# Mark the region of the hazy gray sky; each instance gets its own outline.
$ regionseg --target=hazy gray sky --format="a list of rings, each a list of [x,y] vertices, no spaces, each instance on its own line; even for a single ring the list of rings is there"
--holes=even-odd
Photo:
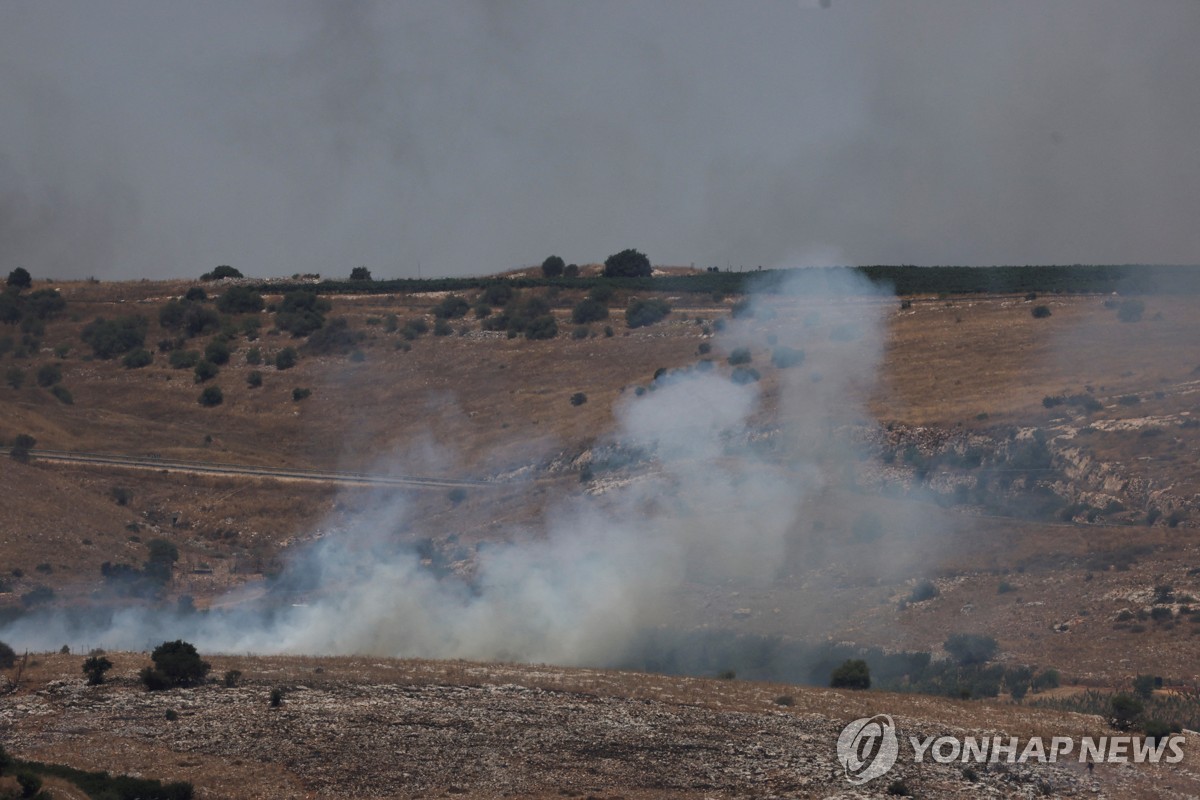
[[[1195,0],[877,0],[726,2],[228,2],[0,1],[0,270],[22,265],[39,277],[193,276],[225,262],[262,277],[312,271],[335,277],[364,264],[378,276],[447,275],[484,273],[540,261],[551,252],[582,263],[634,246],[664,264],[718,264],[1200,262],[1200,3]]]

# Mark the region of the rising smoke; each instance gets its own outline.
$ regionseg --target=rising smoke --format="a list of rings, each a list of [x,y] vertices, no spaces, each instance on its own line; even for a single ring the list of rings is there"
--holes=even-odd
[[[892,304],[864,279],[849,271],[801,271],[755,295],[748,318],[733,320],[717,341],[716,353],[751,344],[761,353],[767,329],[777,345],[805,351],[802,366],[779,370],[779,386],[767,393],[760,383],[735,384],[724,369],[681,369],[660,378],[656,389],[639,396],[627,391],[617,410],[618,425],[606,442],[653,455],[650,465],[631,471],[634,479],[597,497],[585,495],[564,499],[546,514],[542,531],[478,549],[473,577],[466,579],[428,569],[399,533],[408,523],[405,501],[392,498],[366,507],[346,533],[327,537],[294,555],[277,584],[280,594],[306,603],[220,603],[229,610],[186,615],[126,608],[100,624],[38,614],[0,631],[2,638],[22,647],[49,648],[70,641],[134,650],[183,636],[205,651],[327,654],[368,653],[387,656],[459,658],[601,665],[623,663],[641,632],[675,602],[684,581],[762,586],[776,579],[794,538],[809,531],[798,523],[811,513],[821,494],[840,481],[855,452],[834,433],[838,425],[855,420],[872,385],[883,342],[883,317]]]

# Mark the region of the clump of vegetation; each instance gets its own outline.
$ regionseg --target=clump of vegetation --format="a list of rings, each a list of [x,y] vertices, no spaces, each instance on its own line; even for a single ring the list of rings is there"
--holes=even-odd
[[[224,673],[222,681],[223,685],[227,688],[235,688],[241,682],[242,672],[236,669],[231,669]]]
[[[247,384],[249,388],[258,388],[262,386],[263,380],[263,373],[257,370],[253,370],[247,376]]]
[[[10,451],[10,456],[15,460],[22,462],[28,461],[30,455],[30,451],[36,446],[36,439],[30,435],[26,434],[18,434],[14,439]]]
[[[224,399],[222,390],[217,386],[207,386],[201,393],[198,399],[199,404],[205,407],[214,407],[222,404]]]
[[[73,405],[74,402],[72,393],[64,386],[60,384],[53,386],[50,390],[52,395],[61,402],[66,405]]]
[[[434,336],[439,337],[449,336],[453,333],[453,329],[449,322],[443,318],[437,318],[434,323],[433,334]]]
[[[329,301],[320,297],[315,291],[299,289],[285,293],[276,312],[276,327],[280,330],[288,332],[297,338],[307,336],[325,325],[325,315],[331,308]]]
[[[565,263],[563,259],[556,255],[551,255],[542,262],[541,269],[543,276],[547,278],[553,278],[563,276],[565,269]]]
[[[457,318],[465,316],[470,309],[470,305],[466,298],[455,294],[451,294],[443,298],[438,304],[433,307],[432,312],[437,319],[445,320]]]
[[[944,649],[962,666],[968,666],[984,664],[992,659],[998,650],[998,643],[994,638],[985,635],[960,633],[951,635],[943,644]]]
[[[293,401],[298,402],[308,398],[311,394],[311,390],[308,388],[302,388],[298,387],[293,389],[292,396]]]
[[[202,360],[197,362],[194,368],[194,378],[196,383],[202,383],[216,377],[219,373],[219,369],[213,362],[206,360]]]
[[[1036,305],[1031,310],[1031,315],[1035,318],[1039,319],[1044,318],[1049,318],[1052,314],[1051,309],[1045,305]]]
[[[236,279],[245,277],[240,271],[228,265],[220,265],[210,272],[202,274],[199,278],[203,281],[213,281],[225,279]]]
[[[52,363],[43,365],[37,370],[36,379],[38,386],[45,388],[50,387],[60,382],[62,378],[62,374],[61,367],[57,364]]]
[[[830,687],[857,690],[865,690],[870,688],[871,682],[868,665],[864,659],[848,659],[831,672]]]
[[[84,327],[81,336],[82,340],[91,346],[95,357],[107,360],[139,348],[143,347],[148,321],[140,315],[128,315],[109,320],[99,317]]]
[[[297,351],[291,347],[286,347],[277,353],[274,360],[274,364],[277,370],[286,370],[294,367],[298,359]]]
[[[105,673],[110,670],[113,666],[112,662],[102,655],[93,655],[84,661],[82,665],[82,671],[87,677],[89,685],[103,685]]]
[[[928,579],[924,579],[914,586],[910,593],[908,600],[911,603],[917,603],[932,599],[940,595],[940,591],[934,583]]]
[[[230,314],[253,313],[261,312],[265,307],[263,296],[249,287],[239,286],[233,286],[224,292],[215,302],[217,309],[223,313]]]
[[[151,656],[154,666],[144,668],[139,675],[143,683],[149,690],[161,690],[176,687],[188,687],[202,684],[210,669],[210,664],[201,659],[194,645],[182,640],[176,640],[172,642],[164,642],[154,649]]]
[[[609,278],[632,277],[651,277],[652,269],[648,256],[634,249],[627,249],[609,256],[604,263],[604,277]]]
[[[744,385],[759,381],[761,377],[760,373],[754,368],[746,366],[737,366],[731,373],[730,378],[735,384]]]
[[[585,404],[587,401],[587,397],[585,393],[581,392],[576,392],[571,396],[570,400],[571,406],[579,406]]]
[[[144,348],[138,348],[126,354],[122,361],[123,366],[127,369],[139,369],[150,365],[153,361],[153,356],[150,351]]]
[[[748,347],[740,347],[734,349],[728,357],[727,361],[732,366],[747,364],[752,362],[752,355]]]
[[[582,325],[603,320],[609,318],[609,310],[607,305],[601,301],[590,297],[582,300],[572,308],[572,321],[576,324]]]
[[[627,327],[636,328],[651,325],[662,320],[670,313],[671,309],[666,301],[656,298],[641,299],[635,298],[628,305],[625,312]]]
[[[282,703],[284,692],[282,688],[273,688],[269,697],[269,703],[270,707],[275,708],[280,707]]]
[[[192,350],[172,350],[168,357],[168,362],[173,369],[193,369],[198,365],[201,359],[201,355],[198,351]]]

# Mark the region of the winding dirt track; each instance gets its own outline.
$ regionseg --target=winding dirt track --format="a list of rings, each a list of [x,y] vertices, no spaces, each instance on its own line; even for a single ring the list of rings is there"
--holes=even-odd
[[[69,463],[118,468],[226,476],[258,477],[278,480],[303,481],[352,485],[372,485],[438,489],[455,488],[501,487],[506,484],[496,481],[405,476],[295,468],[276,468],[212,462],[199,462],[162,458],[40,449],[29,450],[30,459],[39,461]]]

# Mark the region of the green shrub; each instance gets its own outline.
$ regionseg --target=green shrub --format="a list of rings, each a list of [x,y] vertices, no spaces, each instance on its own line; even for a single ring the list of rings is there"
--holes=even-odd
[[[839,688],[857,690],[864,690],[869,689],[871,684],[869,671],[867,663],[861,659],[848,659],[831,672],[830,684],[831,688]]]
[[[373,279],[368,268],[364,266],[360,266],[352,269],[350,275],[350,280],[355,281],[369,281]]]
[[[419,317],[407,320],[402,330],[402,334],[406,340],[414,340],[428,331],[429,327],[424,319]]]
[[[590,298],[586,298],[575,305],[572,311],[572,321],[576,324],[585,324],[603,320],[609,318],[609,309],[603,302]]]
[[[122,360],[123,366],[127,369],[136,369],[143,368],[149,365],[153,362],[153,356],[150,351],[144,348],[140,348],[127,354]]]
[[[234,688],[241,682],[242,672],[236,669],[225,671],[222,682],[226,688]]]
[[[755,368],[744,366],[737,366],[731,373],[730,378],[735,384],[744,385],[758,381],[762,378],[760,374]]]
[[[262,357],[261,350],[257,347],[253,347],[246,353],[246,363],[253,366],[261,365],[262,361]]]
[[[627,327],[636,328],[650,325],[661,321],[671,310],[667,302],[658,298],[640,299],[635,298],[629,304],[625,312]]]
[[[74,402],[72,393],[64,386],[59,383],[51,388],[51,394],[62,403],[66,405],[73,405]]]
[[[1141,700],[1134,696],[1127,693],[1119,693],[1112,696],[1110,703],[1111,714],[1110,725],[1119,730],[1130,730],[1143,712],[1144,706]]]
[[[113,666],[112,662],[104,656],[92,656],[83,662],[82,667],[83,673],[87,676],[89,685],[101,685],[104,681],[104,673],[111,669]]]
[[[963,666],[969,666],[983,664],[991,660],[998,650],[998,644],[994,638],[984,635],[958,633],[950,636],[944,643],[945,650]]]
[[[452,294],[445,297],[436,305],[433,307],[432,312],[435,318],[444,320],[458,318],[464,316],[470,309],[470,305],[466,298],[459,295]]]
[[[580,274],[580,267],[576,264],[572,263],[567,265],[564,269],[563,277],[572,278],[577,278]]]
[[[652,267],[647,256],[634,249],[627,249],[607,257],[604,263],[604,277],[610,278],[619,277],[650,277],[652,273]]]
[[[292,396],[293,401],[299,402],[311,396],[311,390],[307,388],[300,388],[298,387],[293,389]]]
[[[36,446],[36,439],[28,434],[18,434],[15,438],[10,451],[10,456],[15,460],[23,462],[29,460],[30,451]]]
[[[223,313],[229,314],[252,313],[261,312],[265,306],[263,296],[249,287],[239,286],[233,286],[226,290],[215,302],[217,309]]]
[[[247,376],[247,385],[251,388],[258,388],[262,386],[263,382],[263,374],[259,371],[255,370],[250,372]]]
[[[196,686],[202,683],[210,670],[210,665],[201,659],[195,647],[182,639],[171,642],[164,642],[154,649],[151,655],[154,666],[143,671],[143,681],[149,689]],[[144,676],[147,671],[155,675],[149,683]],[[151,686],[151,681],[157,685]]]
[[[932,581],[925,579],[916,584],[910,593],[909,598],[909,602],[915,603],[925,601],[939,596],[940,591]]]
[[[505,306],[513,299],[516,293],[509,283],[499,282],[489,284],[484,288],[480,296],[481,301],[491,306]]]
[[[1052,313],[1049,307],[1045,305],[1037,305],[1031,309],[1031,315],[1035,318],[1041,319],[1050,317]]]
[[[200,394],[198,401],[202,406],[209,407],[214,407],[223,403],[223,392],[218,386],[208,386]]]
[[[168,357],[168,361],[171,367],[177,369],[188,369],[195,368],[201,359],[201,355],[198,351],[192,350],[172,350]]]
[[[576,340],[581,340],[589,338],[591,332],[589,327],[585,325],[576,325],[572,331],[572,338]]]
[[[551,255],[542,262],[541,269],[543,276],[549,278],[559,277],[563,275],[565,268],[565,263],[563,259],[556,255]]]
[[[570,400],[571,406],[579,406],[585,404],[587,401],[587,397],[585,393],[581,392],[576,392],[571,396]]]
[[[205,360],[217,365],[223,365],[229,362],[231,352],[227,343],[221,339],[217,338],[208,343],[205,349],[204,354]]]
[[[287,347],[277,353],[274,362],[277,370],[286,370],[295,366],[298,359],[296,349]]]
[[[25,378],[25,371],[15,366],[9,368],[6,373],[6,382],[12,389],[17,390],[24,384]]]
[[[18,290],[31,287],[32,285],[32,278],[30,273],[23,267],[18,266],[10,272],[7,278],[6,285],[14,288]]]
[[[367,337],[362,330],[354,330],[350,328],[348,320],[344,317],[338,317],[329,321],[325,326],[311,334],[310,338],[304,346],[305,351],[311,353],[328,353],[339,352],[344,353],[352,350]]]
[[[443,318],[437,318],[435,321],[433,331],[433,335],[438,337],[447,336],[453,333],[453,328],[447,320]]]
[[[228,265],[220,265],[210,272],[202,274],[200,279],[203,281],[211,281],[234,278],[240,278],[244,277],[240,271]]]
[[[184,298],[186,301],[200,303],[204,302],[208,300],[207,292],[201,287],[197,286],[192,286],[185,293]]]
[[[36,379],[38,386],[47,388],[60,382],[62,377],[61,367],[57,364],[52,363],[43,365],[37,370]]]
[[[276,708],[281,706],[284,694],[283,689],[279,688],[273,688],[269,697],[269,703],[270,707]]]
[[[16,654],[12,647],[0,640],[0,669],[10,669],[15,665],[16,659]]]
[[[206,360],[200,360],[194,368],[195,382],[202,383],[216,377],[219,373],[219,368],[211,362]]]
[[[553,339],[558,333],[558,327],[555,319],[550,313],[537,317],[531,320],[525,330],[525,338],[532,340]]]
[[[751,363],[752,357],[750,350],[744,347],[733,349],[727,360],[730,365],[734,366]]]
[[[110,359],[144,346],[144,340],[148,324],[144,316],[130,315],[109,320],[99,317],[83,328],[81,339],[92,347],[94,357],[104,359]]]
[[[297,338],[309,335],[323,326],[325,322],[324,314],[332,308],[329,301],[322,298],[313,290],[294,290],[284,294],[276,315],[276,325],[279,329],[290,333]]]

